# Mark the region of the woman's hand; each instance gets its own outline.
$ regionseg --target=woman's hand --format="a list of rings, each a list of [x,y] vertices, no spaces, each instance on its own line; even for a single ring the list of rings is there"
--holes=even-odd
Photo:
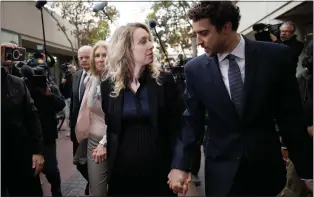
[[[99,144],[93,151],[92,155],[92,159],[97,163],[101,163],[106,159],[107,153],[106,147],[103,145]]]

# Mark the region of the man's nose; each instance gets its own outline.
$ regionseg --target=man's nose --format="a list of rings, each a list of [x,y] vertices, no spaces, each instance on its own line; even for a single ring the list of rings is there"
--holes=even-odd
[[[198,36],[196,38],[196,44],[198,45],[202,45],[203,44],[203,40]]]

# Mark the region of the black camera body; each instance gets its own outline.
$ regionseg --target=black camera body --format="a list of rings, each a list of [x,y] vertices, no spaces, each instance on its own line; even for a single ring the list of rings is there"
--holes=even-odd
[[[64,63],[61,65],[61,69],[63,73],[67,73],[68,71],[68,66],[71,64],[67,63]]]
[[[20,67],[21,74],[22,74],[24,78],[28,83],[30,89],[38,89],[45,90],[47,86],[47,79],[46,72],[47,66],[43,60],[39,59],[34,59],[36,60],[32,60],[31,62]]]
[[[254,24],[252,28],[253,28],[253,30],[257,32],[255,35],[255,39],[259,41],[273,42],[272,41],[270,35],[271,34],[272,34],[278,38],[280,37],[280,27],[282,24],[282,23],[274,25],[267,24],[261,23],[257,23],[259,24]]]

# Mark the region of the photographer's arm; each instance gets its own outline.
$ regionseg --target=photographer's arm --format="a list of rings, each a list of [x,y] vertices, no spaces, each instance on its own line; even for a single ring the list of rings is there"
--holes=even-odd
[[[66,104],[65,105],[65,100],[60,91],[58,87],[57,86],[53,86],[51,87],[50,88],[50,93],[49,93],[46,95],[48,100],[49,100],[48,102],[52,105],[54,110],[57,112],[61,111],[63,108],[64,110],[64,108]]]
[[[47,52],[46,56],[47,55],[46,61],[48,65],[49,68],[51,68],[55,65],[55,61],[52,55]],[[49,57],[49,62],[48,60]]]
[[[35,106],[28,89],[24,83],[25,94],[24,105],[24,115],[26,120],[26,124],[27,130],[29,133],[30,138],[32,142],[31,145],[32,154],[38,155],[39,154],[43,154],[43,140],[42,129],[38,114],[38,112]]]

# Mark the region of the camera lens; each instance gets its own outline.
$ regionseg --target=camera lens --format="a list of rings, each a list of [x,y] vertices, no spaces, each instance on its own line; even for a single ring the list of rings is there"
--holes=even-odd
[[[20,52],[18,50],[14,50],[12,54],[14,60],[18,60],[20,56]]]

